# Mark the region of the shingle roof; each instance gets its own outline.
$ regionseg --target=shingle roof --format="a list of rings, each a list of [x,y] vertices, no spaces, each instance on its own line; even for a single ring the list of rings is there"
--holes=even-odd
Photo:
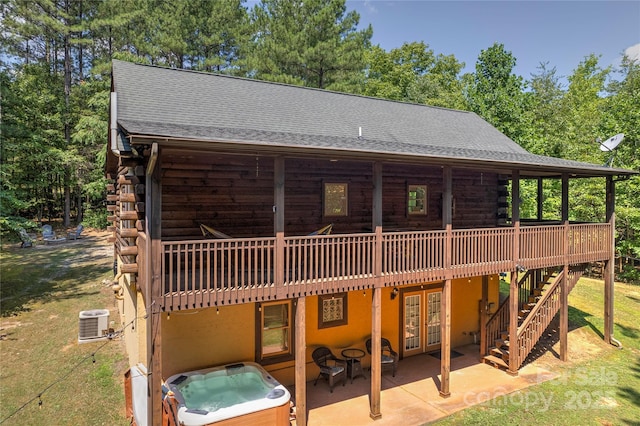
[[[376,153],[391,155],[436,157],[485,162],[503,162],[575,169],[586,169],[595,174],[613,174],[612,170],[599,166],[531,154],[474,113],[286,85],[198,72],[155,67],[113,60],[113,89],[117,94],[117,122],[128,134],[215,142],[226,141],[276,147]]]

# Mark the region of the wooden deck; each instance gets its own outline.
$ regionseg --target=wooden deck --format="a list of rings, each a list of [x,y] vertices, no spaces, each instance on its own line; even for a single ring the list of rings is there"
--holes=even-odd
[[[373,233],[286,237],[280,232],[276,237],[174,241],[161,243],[162,257],[160,284],[162,289],[159,304],[166,311],[236,304],[373,288],[469,277],[511,271],[517,268],[532,269],[605,260],[610,256],[612,230],[609,224],[570,224],[564,225],[488,228],[445,231],[382,232],[380,227]]]

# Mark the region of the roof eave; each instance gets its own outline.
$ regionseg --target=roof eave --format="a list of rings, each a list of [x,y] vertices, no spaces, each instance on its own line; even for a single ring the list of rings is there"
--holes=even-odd
[[[221,139],[210,140],[181,138],[154,135],[134,134],[128,136],[131,145],[143,145],[155,142],[162,147],[170,147],[212,152],[211,144],[215,144],[217,152],[250,154],[260,153],[264,155],[303,156],[310,156],[316,158],[395,162],[436,165],[441,166],[445,164],[463,168],[469,168],[495,171],[499,173],[510,175],[513,170],[518,170],[521,177],[558,177],[567,172],[572,177],[590,178],[588,177],[628,176],[638,174],[638,172],[629,170],[600,167],[595,169],[583,167],[546,165],[514,161],[478,159],[420,154],[405,154],[393,152],[350,150],[341,148],[309,147],[304,147],[258,141],[225,140]]]

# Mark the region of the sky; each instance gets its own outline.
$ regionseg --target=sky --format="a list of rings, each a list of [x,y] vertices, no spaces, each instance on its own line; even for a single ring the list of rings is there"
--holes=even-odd
[[[599,63],[602,67],[619,65],[624,52],[640,61],[640,0],[628,1],[519,1],[513,0],[491,1],[457,1],[408,0],[398,1],[376,0],[347,0],[347,9],[357,11],[360,15],[359,29],[371,24],[373,28],[372,43],[388,50],[401,46],[404,42],[423,41],[437,54],[454,55],[458,61],[466,63],[463,72],[473,72],[479,53],[496,42],[504,44],[506,50],[511,52],[517,61],[514,73],[529,81],[532,74],[537,74],[540,63],[548,63],[547,70],[555,66],[557,75],[564,81],[588,54],[601,55]]]

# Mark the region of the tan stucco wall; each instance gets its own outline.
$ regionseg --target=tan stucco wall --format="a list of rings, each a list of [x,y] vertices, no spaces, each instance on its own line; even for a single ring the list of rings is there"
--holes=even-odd
[[[245,304],[221,307],[217,313],[215,308],[172,312],[169,320],[166,314],[162,314],[162,364],[164,379],[177,373],[210,366],[237,362],[254,360],[255,334],[255,304]]]
[[[141,363],[146,365],[146,321],[144,317],[146,313],[144,306],[144,301],[141,293],[137,291],[137,287],[135,283],[130,283],[128,274],[124,274],[118,281],[123,288],[123,300],[116,299],[120,315],[121,327],[124,327],[124,338],[129,364],[131,366]]]

